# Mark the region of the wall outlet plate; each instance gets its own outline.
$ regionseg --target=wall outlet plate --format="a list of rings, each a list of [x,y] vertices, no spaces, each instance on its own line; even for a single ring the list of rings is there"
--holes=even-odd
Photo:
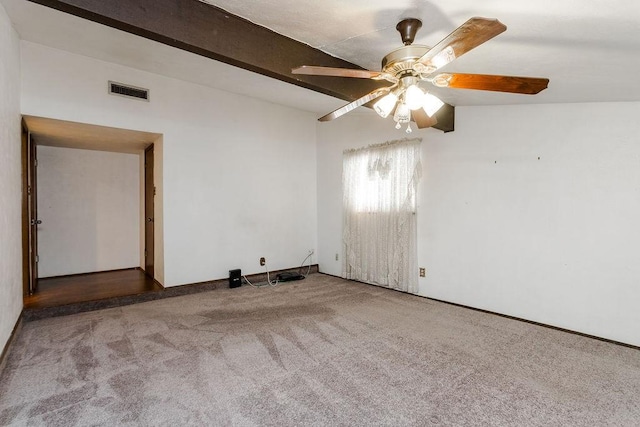
[[[421,267],[420,269],[419,267],[419,276],[421,277],[425,277],[426,275],[426,269]]]
[[[264,266],[266,262],[265,257],[260,257],[259,261],[260,265],[260,266]]]

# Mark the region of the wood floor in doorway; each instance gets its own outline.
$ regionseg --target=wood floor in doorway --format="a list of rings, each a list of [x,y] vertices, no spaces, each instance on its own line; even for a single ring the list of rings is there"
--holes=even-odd
[[[86,302],[140,294],[161,291],[162,287],[152,279],[148,277],[139,268],[122,270],[38,279],[38,290],[34,295],[26,297],[24,302],[26,309],[35,309],[53,307]]]

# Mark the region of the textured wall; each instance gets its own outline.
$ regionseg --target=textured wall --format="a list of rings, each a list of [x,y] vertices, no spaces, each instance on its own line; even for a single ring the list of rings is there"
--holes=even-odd
[[[53,49],[22,41],[22,112],[26,114],[129,129],[143,130],[162,134],[162,149],[155,153],[163,157],[163,172],[156,175],[163,193],[155,202],[163,204],[164,252],[164,286],[172,286],[228,277],[229,269],[241,268],[245,274],[264,272],[258,261],[261,256],[266,257],[269,268],[280,269],[298,266],[316,244],[317,229],[316,182],[316,115],[271,103]],[[105,89],[108,79],[151,89],[151,102],[143,102],[108,95]]]
[[[140,266],[140,168],[139,155],[66,148],[38,146],[38,217],[43,221],[38,230],[39,276],[46,277],[136,267]]]
[[[22,308],[21,204],[21,146],[20,107],[20,48],[18,36],[12,27],[4,8],[0,4],[0,350],[4,347],[17,320]]]
[[[420,279],[420,293],[426,296],[523,318],[633,344],[640,345],[640,288],[637,284],[640,277],[640,225],[640,200],[638,193],[640,178],[640,123],[637,119],[640,103],[595,103],[512,106],[458,107],[456,111],[456,131],[446,134],[431,130],[414,132],[412,136],[422,136],[423,177],[420,183],[418,218],[418,265],[427,269],[427,276]],[[318,167],[319,251],[320,271],[340,275],[340,261],[335,261],[335,253],[341,254],[341,186],[342,150],[404,137],[405,133],[394,131],[392,121],[350,116],[318,127]]]

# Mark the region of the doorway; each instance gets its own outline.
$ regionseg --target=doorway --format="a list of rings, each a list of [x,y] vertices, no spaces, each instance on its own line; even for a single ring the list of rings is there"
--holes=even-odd
[[[161,287],[163,264],[158,255],[163,253],[162,248],[158,251],[156,247],[158,241],[162,244],[162,229],[155,226],[161,205],[153,202],[158,189],[154,182],[154,172],[161,168],[162,162],[158,163],[157,149],[162,147],[162,139],[160,134],[105,127],[31,116],[24,116],[23,121],[23,248],[24,293],[26,298],[39,297],[42,302],[42,293],[64,288],[64,282],[74,283],[64,291],[69,293],[68,302],[83,300],[80,294],[113,296],[134,294],[146,290],[156,290]],[[59,235],[63,230],[58,224],[37,216],[37,146],[50,153],[58,148],[77,148],[82,150],[66,150],[67,152],[92,153],[102,152],[106,155],[129,157],[135,155],[139,179],[128,179],[127,183],[140,181],[140,191],[132,195],[138,202],[129,202],[128,206],[139,206],[138,214],[134,214],[134,221],[139,221],[139,242],[134,245],[140,249],[140,257],[136,256],[132,267],[142,273],[144,283],[133,279],[131,289],[127,291],[122,268],[117,268],[113,271],[104,271],[112,269],[85,267],[67,274],[53,274],[50,265],[39,263],[38,242],[38,225],[41,218],[46,224],[41,225],[41,233],[51,232],[53,228]],[[102,231],[92,242],[90,235],[87,244],[96,244],[96,252],[98,259],[114,249],[100,245],[105,235],[112,233]],[[108,213],[103,204],[95,206],[94,214],[97,222]],[[62,164],[57,166],[59,170],[70,171]],[[42,234],[42,245],[46,244],[47,236]],[[97,291],[96,286],[106,286],[104,291]],[[79,282],[87,283],[87,288],[83,289]],[[131,270],[131,263],[127,263],[125,270]],[[53,262],[51,256],[45,256],[49,263]],[[45,156],[42,160],[42,168],[47,162]],[[81,251],[76,257],[80,258],[85,254]],[[127,278],[135,278],[132,274],[127,273]],[[138,234],[128,232],[129,237]],[[50,243],[47,253],[52,251]],[[49,171],[54,167],[49,163]],[[70,207],[67,212],[75,212]]]

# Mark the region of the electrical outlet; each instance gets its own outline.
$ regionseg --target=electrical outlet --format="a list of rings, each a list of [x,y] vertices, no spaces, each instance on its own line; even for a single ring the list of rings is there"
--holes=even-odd
[[[260,266],[264,266],[266,262],[265,257],[260,257],[259,261],[260,265]]]
[[[335,255],[335,260],[338,261],[339,259],[339,255],[337,252]]]
[[[421,267],[420,269],[419,267],[419,276],[421,277],[425,277],[426,275],[426,269]]]

